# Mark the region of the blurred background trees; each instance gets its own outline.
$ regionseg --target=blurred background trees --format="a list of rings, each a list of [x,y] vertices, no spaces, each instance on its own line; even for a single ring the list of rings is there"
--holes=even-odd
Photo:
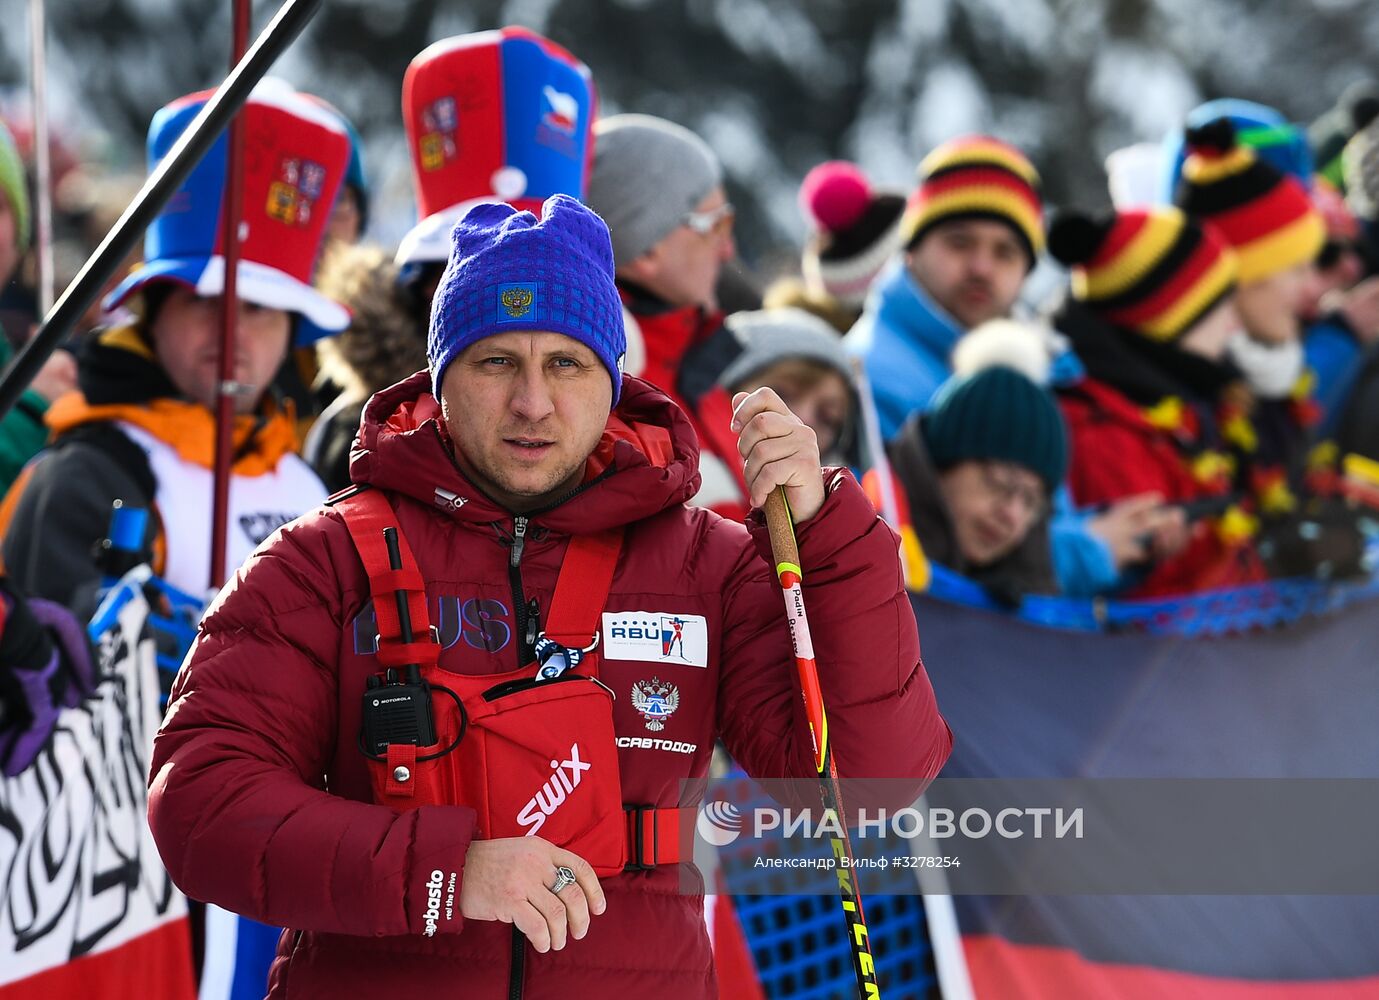
[[[1237,95],[1276,106],[1297,121],[1309,121],[1330,107],[1348,81],[1379,72],[1379,23],[1371,0],[469,0],[329,0],[277,74],[336,103],[362,131],[375,203],[373,238],[390,243],[411,224],[410,181],[399,113],[401,78],[410,57],[436,38],[511,23],[526,25],[562,43],[592,67],[605,113],[634,110],[659,114],[695,129],[716,148],[728,169],[744,257],[769,270],[804,233],[795,198],[798,181],[811,166],[831,156],[857,159],[880,184],[908,190],[917,160],[935,143],[962,132],[987,129],[1027,149],[1042,172],[1051,202],[1094,206],[1106,201],[1102,162],[1108,151],[1136,140],[1159,140],[1194,105],[1212,97]],[[50,0],[48,11],[56,126],[60,136],[112,164],[141,170],[142,138],[151,112],[171,97],[218,81],[227,66],[229,0]],[[7,118],[23,112],[28,58],[20,0],[14,0],[0,46],[0,82]],[[254,5],[254,31],[263,28],[277,4],[261,0]]]

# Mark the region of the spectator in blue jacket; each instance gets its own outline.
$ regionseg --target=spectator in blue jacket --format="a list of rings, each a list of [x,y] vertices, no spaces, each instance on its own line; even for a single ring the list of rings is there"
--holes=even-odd
[[[968,330],[988,320],[1008,316],[1045,242],[1038,174],[1022,153],[994,138],[970,135],[939,146],[919,166],[920,181],[901,222],[905,253],[879,281],[860,320],[845,339],[850,352],[865,359],[866,371],[875,397],[883,438],[892,438],[910,413],[925,407],[936,388],[952,373],[950,354],[958,339]]]

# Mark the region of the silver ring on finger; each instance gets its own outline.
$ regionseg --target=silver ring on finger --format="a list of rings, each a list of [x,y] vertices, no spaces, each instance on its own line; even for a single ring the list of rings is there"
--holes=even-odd
[[[575,874],[572,869],[566,866],[556,866],[556,879],[549,888],[551,892],[558,894],[565,888],[570,885],[575,884],[576,880]]]

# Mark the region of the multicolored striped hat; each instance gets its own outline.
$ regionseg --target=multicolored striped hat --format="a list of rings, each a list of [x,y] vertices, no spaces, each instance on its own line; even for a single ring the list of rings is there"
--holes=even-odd
[[[1071,290],[1074,297],[1117,326],[1163,343],[1181,336],[1234,289],[1236,275],[1236,256],[1213,227],[1200,225],[1174,207],[1125,210],[1099,219],[1075,213],[1060,213],[1049,230],[1050,254],[1071,268]]]
[[[584,198],[593,150],[591,131],[597,112],[596,92],[589,68],[563,47],[523,27],[507,27],[443,39],[426,48],[411,61],[403,79],[402,105],[420,221],[402,240],[395,259],[399,265],[445,262],[450,254],[450,231],[469,208],[480,203],[507,203],[538,215],[546,198],[558,192]]]
[[[936,226],[944,222],[964,218],[990,219],[1011,225],[1027,251],[1032,269],[1045,242],[1039,175],[1028,159],[1015,148],[992,137],[976,135],[954,139],[935,148],[919,165],[920,185],[909,200],[902,226],[906,247],[913,247]]]
[[[1315,259],[1325,240],[1325,225],[1302,184],[1259,159],[1253,149],[1237,143],[1235,128],[1228,119],[1219,119],[1187,132],[1188,155],[1176,201],[1190,216],[1212,224],[1237,253],[1239,282],[1246,285]]]
[[[306,97],[279,79],[267,78],[256,86],[243,110],[244,168],[240,181],[243,214],[239,226],[238,297],[244,301],[297,314],[301,318],[294,326],[294,346],[305,346],[349,326],[349,311],[313,288],[313,274],[328,219],[348,165],[350,145],[346,127],[338,115],[320,101]],[[227,187],[228,135],[222,134],[146,231],[144,261],[107,296],[104,307],[111,311],[151,282],[173,282],[192,289],[200,296],[219,296],[224,286],[222,207]],[[154,114],[146,145],[150,170],[155,169],[212,96],[211,90],[176,99]]]

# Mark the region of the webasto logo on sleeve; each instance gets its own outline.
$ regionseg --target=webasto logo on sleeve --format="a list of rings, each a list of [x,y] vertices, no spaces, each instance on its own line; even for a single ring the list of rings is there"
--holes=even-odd
[[[426,885],[428,898],[427,907],[424,913],[425,923],[425,936],[430,937],[435,935],[440,914],[442,890],[444,883],[444,873],[439,870],[433,870]]]

